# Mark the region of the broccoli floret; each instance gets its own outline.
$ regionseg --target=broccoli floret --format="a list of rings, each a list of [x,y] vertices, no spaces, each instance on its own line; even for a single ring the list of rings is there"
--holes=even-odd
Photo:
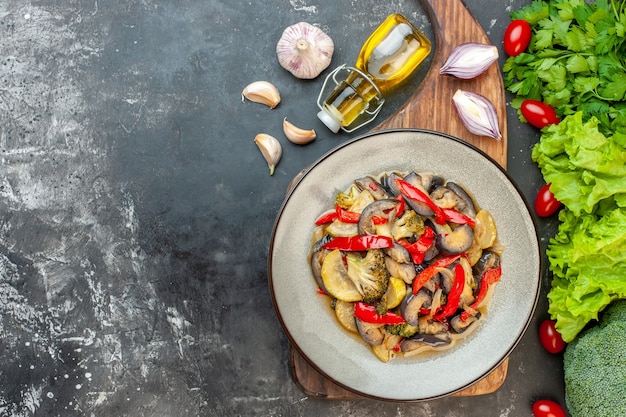
[[[373,303],[380,299],[385,293],[389,284],[390,274],[385,265],[385,255],[382,249],[370,249],[363,258],[355,254],[349,254],[346,256],[348,276],[363,297],[363,301],[367,303]]]
[[[420,236],[424,231],[425,227],[423,218],[414,211],[412,210],[406,210],[400,218],[395,221],[391,231],[394,240],[399,240],[405,238],[412,238],[416,236]]]
[[[387,304],[387,291],[384,292],[386,293],[382,295],[376,302],[375,308],[377,314],[384,315],[388,311]]]
[[[400,323],[402,324],[388,325],[386,326],[386,330],[390,333],[396,335],[406,338],[408,338],[414,335],[418,332],[418,327],[411,325],[407,323]]]
[[[568,345],[564,354],[565,398],[567,407],[572,417],[603,417],[626,416],[626,299],[612,303],[605,311],[598,324],[582,332]]]
[[[336,204],[340,206],[341,208],[346,209],[350,209],[355,202],[360,193],[359,189],[355,186],[353,186],[346,192],[340,191],[336,193],[335,200]]]

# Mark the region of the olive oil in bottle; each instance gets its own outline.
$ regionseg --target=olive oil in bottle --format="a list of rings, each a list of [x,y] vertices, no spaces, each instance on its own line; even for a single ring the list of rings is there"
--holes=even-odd
[[[356,62],[355,67],[368,74],[379,88],[383,94],[391,90],[407,78],[429,54],[431,50],[431,44],[424,34],[415,27],[401,14],[391,14],[368,39],[363,46]]]
[[[378,112],[384,101],[379,89],[363,72],[345,67],[339,67],[349,72],[346,79],[337,84],[337,85],[323,102],[322,109],[317,115],[333,132],[337,133],[340,128],[352,125],[360,117],[369,115],[373,111]]]
[[[331,131],[336,133],[340,129],[350,132],[368,123],[375,118],[384,102],[384,93],[388,93],[403,82],[419,65],[427,57],[431,50],[431,42],[410,21],[400,14],[392,14],[372,33],[363,46],[354,67],[340,66],[328,76],[318,99],[318,105],[321,110],[317,115]],[[322,102],[320,100],[331,77],[335,86]],[[337,75],[342,70],[349,72],[342,82],[337,82]]]

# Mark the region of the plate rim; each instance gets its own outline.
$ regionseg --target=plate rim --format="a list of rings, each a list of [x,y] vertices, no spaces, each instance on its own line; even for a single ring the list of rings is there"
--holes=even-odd
[[[333,147],[309,165],[302,169],[289,183],[286,194],[277,212],[271,232],[271,237],[268,251],[267,276],[273,307],[282,329],[289,341],[290,348],[295,349],[310,366],[332,383],[360,397],[391,402],[419,402],[432,400],[449,396],[467,389],[486,377],[505,361],[518,345],[530,326],[536,310],[540,295],[543,278],[543,259],[538,228],[536,218],[532,215],[531,206],[517,183],[506,170],[492,157],[476,146],[450,134],[423,128],[394,128],[375,131],[371,131],[349,139]],[[382,135],[396,133],[410,133],[434,135],[457,143],[477,153],[498,169],[512,186],[522,202],[532,226],[533,236],[536,241],[538,263],[537,267],[538,275],[536,279],[537,285],[528,317],[521,330],[511,345],[494,364],[472,380],[462,386],[445,393],[423,397],[417,396],[411,399],[402,399],[386,397],[363,392],[336,379],[324,372],[300,347],[289,330],[283,318],[276,298],[272,268],[276,232],[285,209],[295,191],[300,184],[314,168],[340,150],[356,142]]]

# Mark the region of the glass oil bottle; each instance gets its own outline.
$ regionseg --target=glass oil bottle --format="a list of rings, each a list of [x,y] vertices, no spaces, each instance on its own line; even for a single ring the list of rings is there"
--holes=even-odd
[[[318,118],[332,131],[336,133],[341,129],[347,132],[353,131],[372,121],[377,115],[384,103],[384,95],[391,92],[409,76],[429,54],[432,48],[429,39],[411,23],[407,18],[400,14],[390,14],[370,36],[362,47],[354,67],[340,66],[328,75],[318,98]]]

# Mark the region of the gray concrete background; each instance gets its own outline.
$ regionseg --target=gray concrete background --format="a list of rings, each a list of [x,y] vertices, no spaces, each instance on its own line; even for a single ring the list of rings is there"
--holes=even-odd
[[[238,0],[123,1],[73,0],[35,1],[3,0],[0,4],[0,410],[2,416],[464,416],[531,416],[530,405],[537,398],[550,398],[563,404],[562,361],[541,349],[536,332],[540,320],[546,317],[546,281],[533,323],[510,359],[507,381],[497,392],[480,397],[448,398],[423,403],[401,404],[369,400],[329,401],[306,397],[293,382],[288,368],[287,341],[273,309],[266,276],[267,251],[273,222],[289,182],[304,167],[345,139],[366,131],[333,135],[316,119],[316,99],[324,75],[338,64],[353,63],[365,38],[391,12],[402,12],[429,35],[429,22],[417,1],[336,1],[270,0],[260,3]],[[278,65],[273,49],[284,28],[300,20],[319,25],[334,39],[336,49],[331,67],[314,81],[298,81]],[[539,134],[519,122],[509,108],[509,171],[530,202],[543,181],[529,153]],[[466,4],[498,47],[512,11],[530,2],[519,0],[466,0]],[[253,80],[269,80],[280,88],[284,100],[276,110],[240,100],[243,87]],[[261,131],[281,138],[284,155],[272,178],[252,138]],[[319,138],[303,148],[282,139],[281,123],[284,116],[300,127],[316,128]],[[404,88],[388,99],[379,120],[389,115],[411,95],[426,70],[426,64]],[[543,246],[557,227],[553,220],[538,220]]]

